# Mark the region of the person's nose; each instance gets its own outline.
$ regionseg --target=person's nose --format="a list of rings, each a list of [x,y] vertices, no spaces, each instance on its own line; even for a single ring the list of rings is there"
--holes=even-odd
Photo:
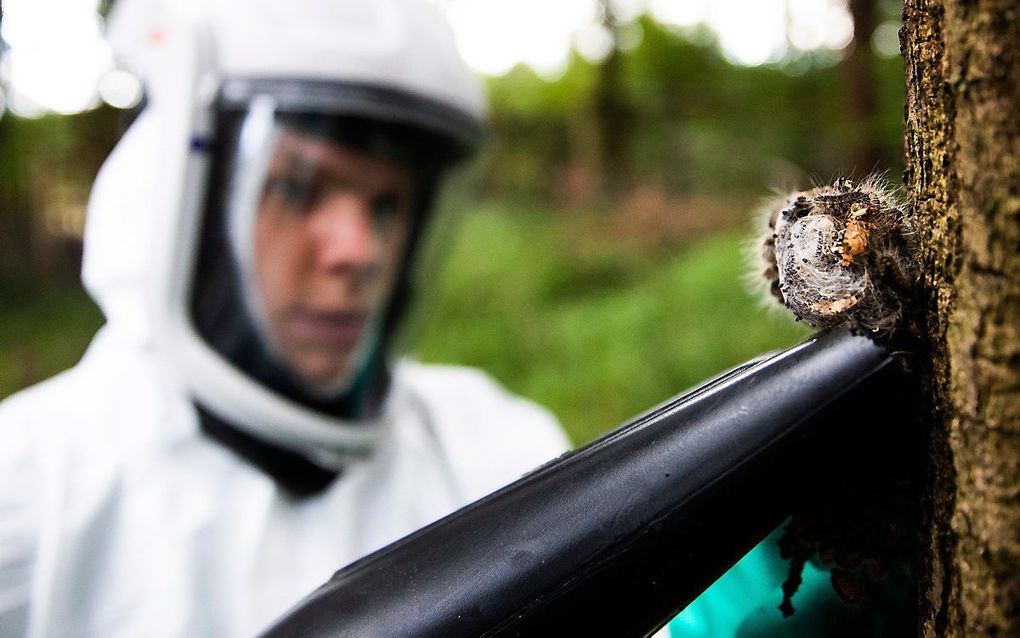
[[[351,192],[330,197],[315,214],[312,228],[316,245],[316,259],[318,268],[333,271],[344,271],[348,270],[363,271],[370,270],[379,266],[382,250],[381,241],[374,224],[371,202],[365,197]]]

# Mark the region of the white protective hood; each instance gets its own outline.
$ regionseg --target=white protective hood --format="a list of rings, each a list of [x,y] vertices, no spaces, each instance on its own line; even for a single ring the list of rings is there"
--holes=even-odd
[[[345,456],[369,452],[385,423],[350,425],[312,411],[268,391],[237,370],[198,337],[186,312],[206,183],[215,100],[224,78],[309,80],[349,82],[395,91],[439,107],[480,130],[484,115],[481,89],[458,57],[447,25],[431,6],[411,0],[259,2],[232,0],[194,1],[122,0],[110,20],[110,40],[122,65],[142,76],[148,102],[101,170],[90,200],[85,234],[84,283],[105,314],[111,331],[131,345],[152,350],[186,391],[223,419],[249,430],[249,434],[332,465],[342,465]],[[378,110],[374,106],[365,114],[398,120],[409,115],[398,108]]]

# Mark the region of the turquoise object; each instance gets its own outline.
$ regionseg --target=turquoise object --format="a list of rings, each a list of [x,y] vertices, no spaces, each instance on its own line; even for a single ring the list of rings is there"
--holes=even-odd
[[[784,620],[778,608],[783,599],[782,584],[788,575],[789,562],[780,556],[778,544],[783,529],[777,529],[747,554],[668,624],[671,638],[727,638],[743,634],[749,629],[754,633],[754,628],[749,626],[763,622],[771,626]],[[835,597],[830,585],[828,572],[809,563],[804,567],[802,584],[793,598],[795,609],[799,600],[814,598],[808,592]]]

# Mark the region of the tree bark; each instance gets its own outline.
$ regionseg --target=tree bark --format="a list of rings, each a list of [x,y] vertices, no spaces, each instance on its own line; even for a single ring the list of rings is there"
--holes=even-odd
[[[1020,8],[1014,0],[906,0],[901,37],[907,79],[905,183],[912,206],[917,213],[927,305],[923,319],[930,351],[922,354],[933,414],[929,436],[929,492],[926,551],[919,564],[921,630],[925,636],[1020,636],[1020,210]]]

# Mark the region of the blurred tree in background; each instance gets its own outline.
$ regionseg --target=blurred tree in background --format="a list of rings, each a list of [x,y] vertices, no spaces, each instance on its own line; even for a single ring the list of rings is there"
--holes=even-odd
[[[900,10],[898,1],[852,0],[855,42],[845,50],[790,50],[777,62],[751,67],[730,63],[707,26],[683,28],[660,23],[650,13],[622,20],[610,0],[600,0],[599,19],[613,44],[605,58],[595,62],[574,51],[562,73],[550,79],[523,65],[487,81],[492,101],[492,139],[473,174],[478,196],[465,203],[464,192],[448,199],[470,209],[449,241],[446,262],[430,281],[434,297],[413,352],[425,360],[481,365],[514,390],[550,406],[579,443],[730,365],[805,336],[805,329],[761,311],[743,284],[742,246],[751,211],[771,187],[801,187],[842,174],[862,175],[879,166],[897,181],[902,167],[903,72],[901,59],[887,45],[880,56],[872,42],[876,27],[887,35]],[[82,114],[27,120],[0,115],[0,398],[73,363],[102,319],[76,285],[83,214],[89,184],[119,133],[123,114],[105,106]]]
[[[888,21],[898,13],[898,4],[876,4],[874,0],[854,0],[850,7],[861,16],[855,41],[846,52],[821,51],[795,52],[778,63],[749,67],[728,63],[711,32],[704,27],[683,28],[660,24],[648,13],[624,24],[614,24],[610,11],[603,14],[612,27],[615,46],[602,63],[590,62],[575,52],[561,77],[548,81],[523,64],[490,82],[496,145],[486,173],[486,194],[495,197],[526,197],[571,208],[601,204],[618,205],[633,191],[651,187],[667,194],[760,194],[763,187],[809,174],[822,182],[837,174],[865,175],[878,167],[898,175],[902,168],[903,70],[899,56],[879,56],[870,42],[877,20]]]

